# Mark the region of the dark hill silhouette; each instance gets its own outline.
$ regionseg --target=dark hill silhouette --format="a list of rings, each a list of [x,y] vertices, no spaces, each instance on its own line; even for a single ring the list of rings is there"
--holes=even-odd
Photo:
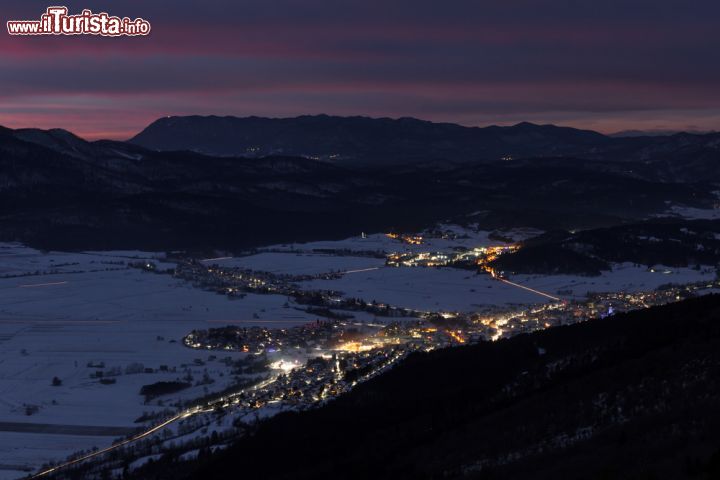
[[[510,127],[475,128],[446,123],[436,123],[409,118],[391,119],[385,118],[318,116],[274,119],[255,117],[242,118],[209,116],[169,117],[157,120],[132,139],[131,143],[157,150],[188,150],[223,156],[276,154],[310,156],[344,163],[382,165],[439,160],[462,161],[479,161],[496,160],[506,156],[545,156],[577,154],[595,146],[607,143],[610,139],[596,132],[546,125],[523,123]]]
[[[366,232],[424,228],[440,220],[478,223],[485,229],[527,226],[543,229],[606,226],[639,219],[666,211],[669,203],[709,208],[717,201],[714,182],[720,182],[716,147],[711,136],[678,135],[645,143],[649,139],[624,139],[619,142],[592,132],[528,124],[478,129],[406,119],[339,118],[319,116],[285,120],[197,118],[166,120],[192,126],[198,121],[228,123],[228,130],[217,138],[231,138],[236,122],[273,126],[269,129],[259,127],[251,134],[290,145],[327,145],[329,153],[342,146],[344,153],[324,161],[297,155],[252,153],[253,157],[213,156],[188,150],[159,151],[126,142],[106,141],[88,142],[64,130],[0,129],[0,240],[18,240],[45,248],[206,248],[239,249],[272,243],[346,237]],[[546,155],[550,152],[579,148],[593,158],[597,141],[623,160]],[[511,145],[527,153],[537,148],[543,155],[500,160],[481,160],[489,150],[508,152]],[[159,128],[174,138],[186,137],[182,130]],[[397,164],[403,159],[417,159],[407,164]]]
[[[380,166],[493,162],[511,158],[537,158],[574,157],[589,160],[639,162],[646,166],[643,173],[662,176],[667,169],[673,172],[662,179],[691,178],[699,169],[716,177],[717,166],[720,162],[720,133],[700,134],[683,133],[661,136],[610,137],[596,132],[552,125],[539,125],[523,122],[513,126],[467,127],[449,123],[436,123],[410,118],[398,119],[317,115],[291,118],[231,117],[206,116],[170,117],[158,119],[129,141],[153,150],[171,151],[186,150],[221,156],[260,156],[276,154],[310,157],[345,165]]]

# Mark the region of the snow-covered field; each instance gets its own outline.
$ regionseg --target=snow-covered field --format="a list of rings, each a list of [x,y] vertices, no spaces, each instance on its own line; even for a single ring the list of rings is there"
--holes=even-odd
[[[316,280],[303,283],[308,288],[330,288],[342,291],[346,296],[391,304],[396,306],[421,310],[436,310],[469,312],[489,306],[498,306],[516,304],[533,304],[545,302],[547,298],[532,292],[497,281],[488,275],[450,268],[401,268],[385,267],[380,269],[346,276],[338,280]],[[657,268],[654,273],[645,268],[624,264],[615,266],[614,270],[597,277],[588,277],[564,275],[546,276],[515,275],[510,279],[514,282],[562,298],[573,298],[584,297],[588,292],[631,291],[655,290],[660,285],[671,283],[681,284],[715,279],[715,270],[698,271],[691,269],[672,269],[670,273],[663,273],[669,269]],[[569,290],[573,293],[559,293]]]
[[[714,267],[705,267],[698,271],[691,268],[673,268],[657,266],[652,269],[643,266],[639,267],[627,263],[613,265],[613,270],[596,277],[584,277],[565,275],[542,276],[538,275],[518,275],[513,277],[513,281],[537,289],[556,294],[564,298],[582,298],[591,292],[603,292],[620,291],[633,292],[654,290],[664,284],[684,284],[714,280],[716,275]],[[571,291],[573,293],[557,294],[564,291]]]
[[[541,303],[547,299],[533,293],[510,286],[493,279],[488,275],[479,275],[474,272],[450,268],[406,268],[384,267],[377,270],[348,275],[336,280],[317,280],[304,282],[304,287],[318,289],[333,289],[341,291],[346,297],[361,298],[369,302],[374,300],[396,306],[421,310],[466,311],[475,310],[487,305],[497,305],[509,303]]]
[[[494,280],[488,275],[450,268],[397,268],[384,266],[371,270],[354,272],[336,280],[316,280],[304,282],[303,286],[309,289],[330,289],[342,291],[347,296],[420,310],[472,311],[490,306],[539,303],[548,301],[547,297]],[[658,265],[653,271],[645,267],[628,264],[613,265],[613,270],[596,277],[561,275],[514,275],[511,281],[560,298],[582,298],[591,292],[628,291],[648,291],[669,283],[682,284],[715,279],[715,269],[711,266],[698,271],[688,268],[666,268]],[[371,235],[366,238],[356,237],[340,241],[285,245],[285,249],[306,252],[316,249],[380,250],[387,252],[410,251],[418,252],[449,251],[454,247],[461,246],[469,248],[485,246],[503,245],[502,242],[488,238],[489,232],[475,231],[452,225],[442,225],[442,230],[457,233],[457,239],[424,238],[422,245],[409,245],[383,235]],[[274,254],[273,263],[277,265],[295,265],[302,256],[282,259],[282,254]],[[535,230],[503,232],[503,235],[517,239],[541,233]],[[247,262],[254,257],[246,257]]]
[[[310,253],[318,249],[366,251],[376,251],[388,253],[397,252],[443,251],[455,247],[462,247],[471,248],[485,246],[493,246],[506,245],[503,241],[489,239],[490,231],[477,231],[461,227],[457,225],[439,225],[439,230],[457,235],[457,238],[436,238],[423,233],[423,242],[419,245],[411,245],[389,237],[383,234],[371,234],[364,238],[360,236],[348,238],[343,240],[325,241],[279,245],[275,245],[267,248],[269,250],[301,251]],[[507,232],[508,237],[516,239],[528,237],[528,231],[515,230]],[[532,231],[537,235],[537,231]]]
[[[44,461],[52,459],[62,459],[70,453],[94,446],[101,448],[109,446],[112,441],[112,437],[98,437],[63,435],[29,433],[0,432],[0,480],[13,480],[26,476],[30,473],[34,473],[36,467]],[[18,469],[21,467],[33,468],[31,471]]]
[[[296,309],[283,307],[288,300],[283,296],[249,295],[239,300],[199,290],[171,276],[127,268],[127,261],[150,260],[165,268],[153,255],[138,252],[68,253],[51,252],[46,254],[15,244],[2,244],[0,248],[0,432],[3,422],[25,422],[39,424],[80,425],[133,427],[135,419],[144,412],[161,409],[144,405],[139,390],[143,385],[163,380],[174,380],[184,376],[189,367],[196,382],[206,370],[215,383],[208,386],[210,391],[222,389],[228,382],[227,367],[218,360],[208,361],[210,353],[193,351],[182,346],[180,339],[192,329],[240,323],[286,326],[308,322],[316,318]],[[111,441],[112,437],[85,437],[4,432],[0,433],[0,476],[4,465],[37,465],[51,459],[60,459],[82,447],[87,448]],[[98,370],[123,372],[112,385],[104,385],[89,376]],[[152,369],[154,373],[125,373],[131,363]],[[203,395],[205,387],[199,386],[182,392],[184,398]],[[63,385],[51,386],[53,377],[58,377]],[[27,416],[28,408],[37,407],[37,412]],[[173,371],[158,371],[162,365]],[[197,358],[206,365],[194,365]]]
[[[351,271],[383,266],[386,260],[370,257],[340,256],[312,253],[292,253],[264,252],[252,256],[215,259],[203,261],[208,265],[216,264],[222,267],[235,267],[270,272],[278,274],[309,275],[324,273]]]

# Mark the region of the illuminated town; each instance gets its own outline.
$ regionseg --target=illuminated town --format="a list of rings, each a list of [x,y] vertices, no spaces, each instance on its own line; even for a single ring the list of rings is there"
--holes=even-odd
[[[96,471],[118,468],[129,458],[141,459],[172,451],[179,455],[195,451],[212,437],[212,445],[219,450],[247,431],[260,419],[279,412],[315,408],[392,367],[414,352],[423,352],[487,341],[496,341],[552,327],[568,325],[623,312],[665,304],[720,288],[717,278],[639,291],[614,291],[589,293],[581,298],[559,298],[563,292],[547,292],[524,284],[493,268],[492,263],[500,257],[520,250],[521,243],[433,249],[432,239],[458,239],[444,234],[432,236],[387,234],[387,238],[414,249],[399,252],[374,250],[321,250],[335,260],[348,256],[383,261],[385,266],[346,270],[338,269],[317,273],[293,273],[273,272],[232,264],[222,264],[223,258],[202,260],[188,256],[172,256],[173,268],[164,269],[153,261],[131,262],[128,266],[145,274],[167,276],[191,284],[195,289],[216,293],[238,302],[250,295],[286,297],[284,308],[317,317],[314,321],[287,327],[230,324],[187,332],[181,341],[186,349],[210,355],[179,367],[184,376],[177,388],[188,388],[194,374],[203,376],[195,385],[211,384],[206,363],[225,364],[234,380],[225,390],[194,399],[179,400],[169,404],[164,398],[146,397],[146,404],[163,409],[143,417],[144,429],[118,440],[106,449],[79,452],[63,462],[46,465],[41,474],[50,474],[60,468]],[[536,303],[487,305],[473,310],[422,309],[348,296],[339,290],[310,288],[316,281],[334,282],[357,273],[375,272],[382,267],[388,271],[431,272],[440,268],[486,279],[490,282],[536,296]],[[264,254],[301,255],[301,251],[272,248]],[[97,371],[102,381],[114,383],[114,373]],[[649,268],[648,274],[667,275],[672,270]]]

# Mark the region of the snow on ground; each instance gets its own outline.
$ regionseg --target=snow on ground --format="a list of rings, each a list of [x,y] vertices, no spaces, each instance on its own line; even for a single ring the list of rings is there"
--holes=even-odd
[[[324,254],[280,252],[265,252],[250,256],[208,260],[203,262],[209,265],[216,264],[222,267],[235,267],[270,272],[278,274],[309,275],[341,271],[356,270],[384,266],[385,260],[381,258],[346,256],[335,256]]]
[[[189,371],[197,382],[206,372],[215,382],[170,396],[171,400],[187,399],[224,388],[231,381],[227,366],[220,360],[242,354],[195,351],[183,347],[180,340],[191,330],[231,324],[264,325],[280,328],[316,320],[283,296],[250,294],[238,299],[203,291],[166,274],[152,273],[126,267],[129,261],[152,261],[162,269],[172,267],[158,255],[139,252],[44,253],[16,244],[0,244],[0,480],[17,466],[37,466],[51,459],[59,460],[75,450],[106,445],[117,435],[108,430],[106,436],[11,432],[7,422],[21,423],[81,426],[133,427],[140,414],[163,409],[157,405],[144,405],[138,390],[145,384],[180,379]],[[489,239],[487,233],[466,231],[458,239],[429,238],[424,245],[409,245],[382,235],[271,248],[287,250],[211,262],[274,272],[301,274],[349,271],[339,279],[302,282],[307,289],[336,289],[351,297],[426,311],[479,311],[495,305],[532,304],[548,301],[545,297],[474,272],[448,268],[385,268],[383,258],[320,255],[312,249],[403,251],[438,251],[461,245],[471,247],[500,244]],[[591,291],[650,290],[667,283],[687,283],[715,278],[714,268],[701,270],[656,268],[654,272],[625,263],[599,277],[515,275],[511,281],[564,298],[575,298]],[[103,385],[90,374],[113,369],[120,372],[114,385]],[[357,321],[373,321],[371,314],[355,313]],[[55,376],[63,382],[57,387],[50,384]]]
[[[141,467],[146,464],[151,460],[156,461],[163,456],[160,454],[148,455],[150,456],[143,457],[132,462],[128,466],[129,471],[135,470]]]
[[[410,245],[399,240],[391,238],[384,234],[372,234],[365,237],[359,236],[340,240],[276,245],[268,247],[264,250],[278,250],[311,252],[318,249],[342,250],[347,249],[357,251],[376,251],[389,253],[396,252],[404,252],[441,251],[450,249],[454,247],[461,247],[472,248],[476,247],[505,245],[503,241],[489,239],[490,231],[477,231],[456,225],[448,225],[444,224],[438,226],[435,230],[453,232],[458,238],[432,238],[423,232],[423,242],[419,245]],[[519,230],[508,232],[510,237],[524,238],[528,235],[527,231]]]
[[[450,268],[403,268],[385,267],[378,270],[359,273],[336,280],[316,280],[303,283],[307,288],[340,289],[346,296],[361,298],[369,302],[374,300],[396,306],[421,310],[470,311],[481,309],[485,307],[518,304],[534,304],[548,301],[546,297],[497,281],[488,275]],[[536,275],[517,275],[510,278],[514,282],[562,298],[578,298],[591,292],[655,290],[660,285],[671,283],[687,283],[714,279],[715,275],[714,269],[695,270],[691,269],[670,269],[673,273],[662,273],[669,270],[663,267],[657,267],[654,273],[642,266],[636,267],[630,264],[622,264],[598,277],[588,277],[565,275],[546,276]],[[557,293],[567,291],[572,289],[572,293]]]
[[[117,367],[123,370],[133,362],[157,370],[162,364],[180,369],[182,365],[206,356],[182,346],[180,339],[192,329],[241,323],[286,326],[313,321],[316,317],[292,308],[283,308],[286,297],[265,295],[248,295],[244,298],[231,300],[227,297],[202,291],[169,276],[127,269],[119,271],[53,275],[51,284],[46,276],[32,277],[32,285],[44,285],[29,288],[25,278],[0,279],[0,421],[26,421],[46,423],[110,425],[130,425],[138,415],[139,389],[143,384],[178,377],[181,373],[134,374],[117,377],[117,385],[102,385],[87,377],[91,372]],[[25,417],[25,404],[43,406],[37,414]],[[56,376],[64,382],[62,386],[51,386],[51,379]],[[105,363],[105,368],[88,368],[87,363]]]
[[[720,219],[720,209],[717,208],[713,209],[704,209],[684,206],[674,205],[666,212],[656,216],[661,217],[665,217],[669,216],[674,217],[680,217],[689,220],[713,220]]]
[[[347,249],[359,251],[378,251],[383,252],[394,251],[402,245],[400,241],[392,239],[383,234],[373,234],[363,238],[360,236],[339,240],[317,241],[313,242],[276,245],[270,246],[262,250],[283,251],[298,251],[309,252],[320,249],[333,249],[338,250],[343,249]]]
[[[715,267],[704,267],[699,271],[689,268],[676,268],[656,266],[652,269],[642,266],[635,266],[629,263],[614,265],[612,272],[605,272],[599,277],[587,277],[564,275],[543,276],[539,275],[519,275],[513,276],[512,280],[521,284],[557,295],[563,298],[583,298],[590,292],[601,292],[620,291],[633,292],[654,290],[664,284],[684,284],[712,280],[716,277]],[[559,293],[569,291],[573,293]]]
[[[423,233],[423,244],[419,246],[413,246],[413,251],[448,251],[456,247],[464,247],[470,249],[478,247],[497,246],[507,245],[506,242],[489,238],[491,231],[475,230],[457,225],[451,224],[441,224],[432,230],[452,234],[449,238],[438,238],[428,234],[428,232]],[[514,238],[509,233],[507,238]]]
[[[316,242],[269,247],[274,250],[286,250],[286,253],[268,252],[246,257],[224,260],[250,268],[287,273],[315,273],[332,270],[336,261],[339,270],[374,265],[367,270],[359,268],[337,280],[315,280],[302,283],[306,289],[329,289],[342,291],[347,296],[420,310],[471,311],[493,306],[538,303],[548,301],[546,297],[497,281],[486,275],[450,268],[403,268],[385,267],[380,259],[357,257],[337,257],[298,252],[311,252],[315,249],[398,251],[448,251],[457,245],[469,248],[504,244],[499,241],[488,239],[489,232],[476,231],[455,225],[440,225],[437,230],[449,231],[458,235],[456,239],[424,238],[423,245],[409,245],[381,234],[369,235],[365,238],[355,237],[337,241]],[[687,283],[711,279],[715,277],[714,268],[699,272],[692,269],[667,269],[659,266],[654,273],[645,267],[622,264],[598,277],[559,275],[552,276],[530,275],[517,275],[510,280],[561,298],[581,298],[591,292],[652,290],[666,283]],[[520,229],[502,233],[517,238],[525,238],[541,232],[535,230]],[[320,262],[316,270],[312,267],[316,260]]]
[[[21,470],[11,465],[0,465],[0,480],[15,480],[26,477],[28,474],[32,473],[31,471]],[[0,457],[2,454],[0,451]]]
[[[529,228],[516,228],[498,232],[504,237],[507,237],[512,239],[517,242],[526,240],[540,235],[545,231],[537,229],[527,227]]]
[[[145,384],[182,378],[189,367],[196,383],[206,370],[216,382],[206,387],[211,391],[221,390],[229,383],[228,367],[218,360],[236,354],[196,351],[182,347],[181,338],[191,330],[233,324],[288,326],[309,322],[318,318],[293,308],[285,296],[253,295],[235,299],[201,290],[171,276],[127,268],[126,263],[135,259],[157,260],[155,255],[117,252],[111,253],[44,253],[15,244],[1,244],[0,250],[0,422],[24,422],[39,424],[133,427],[135,419],[145,411],[152,412],[162,407],[144,405],[138,390]],[[103,437],[9,433],[3,430],[0,434],[0,465],[9,464],[13,448],[28,452],[25,461],[36,467],[49,458],[59,459],[79,448],[88,448],[110,440],[111,436]],[[89,376],[98,370],[118,369],[121,373],[113,385],[104,385]],[[204,386],[197,386],[174,397],[190,398],[204,394]],[[125,373],[132,363],[153,369],[153,373]],[[43,443],[46,436],[62,447],[56,451],[50,441]],[[58,377],[63,385],[51,386],[53,377]],[[29,406],[38,411],[27,416]],[[157,371],[165,365],[169,371]],[[209,361],[214,353],[219,359]]]
[[[19,277],[26,277],[30,279],[34,276],[42,275],[47,276],[65,273],[100,271],[108,271],[126,268],[126,263],[143,261],[154,262],[160,269],[173,268],[174,264],[166,263],[159,260],[164,254],[132,251],[126,252],[81,252],[77,253],[59,252],[50,252],[44,253],[17,243],[0,243],[0,278]],[[25,283],[34,283],[29,281]]]
[[[0,437],[0,479],[15,479],[26,476],[29,472],[17,470],[13,470],[9,467],[20,467],[26,465],[32,465],[39,466],[44,463],[61,459],[77,451],[87,449],[93,446],[103,448],[111,445],[113,439],[109,437],[97,437],[27,433],[1,432]]]
[[[476,310],[488,305],[536,303],[545,302],[545,298],[536,294],[501,283],[487,275],[464,270],[449,268],[406,268],[384,267],[378,270],[348,275],[336,280],[314,280],[302,284],[308,288],[341,290],[347,297],[361,298],[369,302],[374,300],[396,306],[421,310],[466,311]]]

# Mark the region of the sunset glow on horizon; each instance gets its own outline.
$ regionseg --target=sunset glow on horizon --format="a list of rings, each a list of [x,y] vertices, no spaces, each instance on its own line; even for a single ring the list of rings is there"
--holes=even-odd
[[[23,37],[0,34],[0,125],[8,127],[64,128],[89,139],[128,139],[158,118],[170,115],[219,115],[287,117],[309,114],[360,115],[397,118],[406,116],[470,126],[509,125],[524,121],[559,124],[611,133],[623,130],[674,130],[707,131],[720,129],[719,63],[714,61],[720,40],[716,27],[720,4],[704,0],[692,6],[673,0],[622,2],[536,2],[529,0],[506,2],[481,2],[462,0],[449,6],[426,0],[383,3],[352,1],[326,2],[318,0],[277,2],[212,0],[201,5],[189,0],[173,1],[173,7],[134,0],[110,3],[94,0],[63,2],[73,14],[87,8],[129,18],[143,17],[152,22],[153,32],[147,37],[106,38],[83,36]],[[38,19],[49,4],[35,0],[8,0],[4,6],[4,20]]]

